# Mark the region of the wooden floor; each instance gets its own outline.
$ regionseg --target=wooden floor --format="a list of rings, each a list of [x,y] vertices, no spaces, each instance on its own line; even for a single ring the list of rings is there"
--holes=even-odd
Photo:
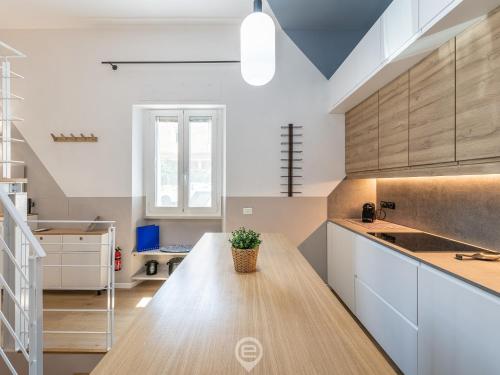
[[[115,308],[115,340],[119,338],[128,328],[139,313],[144,309],[144,305],[156,292],[162,285],[164,281],[146,281],[132,289],[116,289]],[[106,331],[106,313],[75,312],[44,312],[44,331]],[[44,338],[44,352],[105,352],[105,334],[59,334],[45,333]],[[61,309],[106,309],[106,293],[99,296],[96,292],[88,291],[45,291],[44,296],[44,308]]]

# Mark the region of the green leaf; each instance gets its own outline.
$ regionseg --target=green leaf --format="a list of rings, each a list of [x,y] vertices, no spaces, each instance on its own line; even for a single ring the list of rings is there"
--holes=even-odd
[[[262,242],[260,239],[260,234],[252,230],[241,227],[231,233],[231,237],[229,241],[235,249],[249,250],[254,249],[259,246]]]

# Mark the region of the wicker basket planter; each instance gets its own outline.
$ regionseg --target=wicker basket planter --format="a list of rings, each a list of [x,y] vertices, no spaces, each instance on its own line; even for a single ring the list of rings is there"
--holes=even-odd
[[[256,270],[257,259],[259,251],[259,246],[255,247],[257,248],[251,249],[237,249],[232,246],[232,254],[234,265],[235,271],[239,273],[248,273],[255,272]]]

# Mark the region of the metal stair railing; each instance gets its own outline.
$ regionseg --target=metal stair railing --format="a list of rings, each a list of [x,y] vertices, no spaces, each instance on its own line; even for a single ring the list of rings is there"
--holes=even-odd
[[[105,261],[98,264],[93,263],[63,264],[54,265],[46,264],[42,267],[45,272],[51,268],[56,268],[60,269],[62,274],[63,269],[80,269],[97,270],[105,272],[105,275],[100,274],[101,280],[105,284],[102,288],[98,286],[80,287],[74,289],[79,290],[94,290],[105,293],[105,298],[103,298],[105,304],[105,308],[91,307],[83,302],[81,307],[63,308],[43,308],[44,314],[57,313],[63,313],[69,316],[74,313],[79,313],[90,314],[97,317],[101,314],[105,315],[106,319],[106,326],[104,330],[70,330],[66,329],[48,330],[43,331],[45,339],[56,335],[73,337],[75,341],[79,341],[79,337],[85,336],[104,337],[104,345],[105,351],[109,351],[113,344],[114,340],[115,292],[115,276],[114,263],[116,230],[115,221],[95,220],[29,220],[28,223],[51,225],[55,225],[65,228],[76,228],[82,225],[95,225],[106,226],[106,233],[104,242],[98,243],[98,246],[102,247],[101,252],[105,254]],[[84,250],[72,249],[71,254],[83,254],[88,255],[93,253],[85,250],[89,243],[82,243],[74,242],[65,242],[65,245],[69,245],[75,247],[80,247]],[[96,349],[92,346],[88,347],[84,345],[74,349],[81,350]],[[60,243],[54,242],[44,242],[44,246],[58,245]],[[63,255],[65,252],[52,250],[50,253]],[[45,346],[50,347],[50,344]]]
[[[42,259],[47,255],[9,196],[5,191],[0,190],[0,203],[3,209],[4,217],[3,236],[0,236],[0,247],[4,261],[3,268],[0,272],[0,286],[3,290],[2,307],[0,311],[0,324],[2,328],[2,338],[0,348],[0,356],[11,373],[17,375],[18,373],[15,366],[9,357],[9,353],[20,352],[27,362],[30,375],[43,375],[43,294],[42,271]]]

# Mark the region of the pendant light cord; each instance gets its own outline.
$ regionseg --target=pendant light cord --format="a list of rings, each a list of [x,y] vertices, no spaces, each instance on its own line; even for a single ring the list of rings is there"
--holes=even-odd
[[[254,12],[262,12],[262,0],[254,0]]]

